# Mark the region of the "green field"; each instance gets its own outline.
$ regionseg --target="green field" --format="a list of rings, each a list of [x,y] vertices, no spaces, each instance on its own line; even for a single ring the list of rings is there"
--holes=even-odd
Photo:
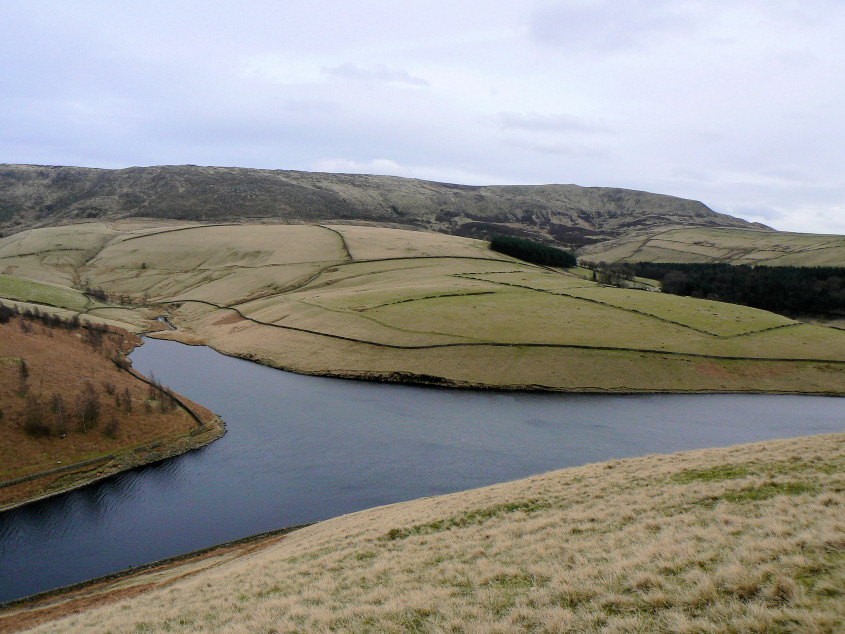
[[[264,224],[217,225],[123,222],[35,230],[0,241],[0,270],[13,269],[1,295],[86,311],[89,316],[120,322],[135,330],[155,327],[149,318],[165,313],[178,329],[160,336],[210,345],[226,353],[305,373],[497,387],[586,391],[739,391],[845,393],[845,331],[800,322],[753,308],[648,291],[599,286],[578,268],[572,272],[537,267],[491,251],[483,241],[431,233],[361,226],[280,225]],[[87,280],[90,285],[131,301],[131,307],[95,307],[82,303],[88,298],[69,287],[73,279]],[[83,253],[71,263],[50,260],[59,242],[68,253]],[[34,283],[64,278],[65,287]]]
[[[92,304],[91,300],[83,293],[67,287],[0,274],[0,297],[36,304],[42,304],[57,308],[64,308],[74,311],[82,311]]]

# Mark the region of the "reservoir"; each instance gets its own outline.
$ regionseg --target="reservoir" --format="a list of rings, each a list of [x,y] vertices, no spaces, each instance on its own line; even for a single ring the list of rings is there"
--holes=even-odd
[[[845,399],[821,397],[744,395],[647,395],[625,396],[490,392],[393,385],[296,375],[225,356],[210,349],[148,339],[132,356],[134,368],[217,412],[227,422],[228,434],[208,447],[162,463],[130,471],[89,487],[0,514],[0,602],[9,600],[264,531],[319,520],[378,505],[461,490],[519,478],[540,472],[603,460],[845,430]]]

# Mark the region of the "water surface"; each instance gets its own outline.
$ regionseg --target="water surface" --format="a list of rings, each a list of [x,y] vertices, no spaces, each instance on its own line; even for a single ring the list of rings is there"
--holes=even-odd
[[[73,492],[0,515],[0,602],[268,530],[318,520],[377,505],[455,491],[513,479],[553,469],[609,459],[845,430],[845,400],[825,397],[711,395],[617,396],[487,392],[416,387],[302,376],[223,356],[209,349],[149,339],[131,355],[135,368],[219,413],[228,425],[228,434],[208,447],[160,464],[138,469]]]

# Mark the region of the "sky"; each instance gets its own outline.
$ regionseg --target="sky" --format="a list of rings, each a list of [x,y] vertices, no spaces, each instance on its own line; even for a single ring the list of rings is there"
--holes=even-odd
[[[0,0],[0,162],[119,168],[137,165],[189,164],[385,174],[468,184],[524,184],[569,183],[637,189],[699,200],[713,209],[784,230],[845,234],[845,1],[716,0],[414,1],[145,1]]]

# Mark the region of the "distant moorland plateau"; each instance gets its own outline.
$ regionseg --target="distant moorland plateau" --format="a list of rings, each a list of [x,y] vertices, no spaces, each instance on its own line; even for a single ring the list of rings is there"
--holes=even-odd
[[[390,176],[191,166],[134,167],[120,170],[22,165],[0,165],[0,230],[8,234],[17,227],[27,228],[71,221],[135,217],[228,222],[261,219],[303,222],[368,221],[486,239],[495,234],[518,235],[574,247],[672,226],[734,228],[772,231],[767,227],[715,212],[699,202],[674,197],[624,189],[567,185],[518,186],[473,186],[441,183]]]
[[[75,167],[2,164],[0,168],[0,237],[32,228],[79,221],[151,218],[216,222],[269,221],[279,223],[353,222],[431,231],[487,240],[496,235],[518,236],[573,250],[593,261],[723,262],[782,265],[840,265],[845,263],[845,237],[779,232],[765,226],[713,211],[701,202],[646,192],[618,188],[569,185],[505,186],[469,186],[390,176],[322,173],[225,167],[175,166],[134,167],[115,170]]]

